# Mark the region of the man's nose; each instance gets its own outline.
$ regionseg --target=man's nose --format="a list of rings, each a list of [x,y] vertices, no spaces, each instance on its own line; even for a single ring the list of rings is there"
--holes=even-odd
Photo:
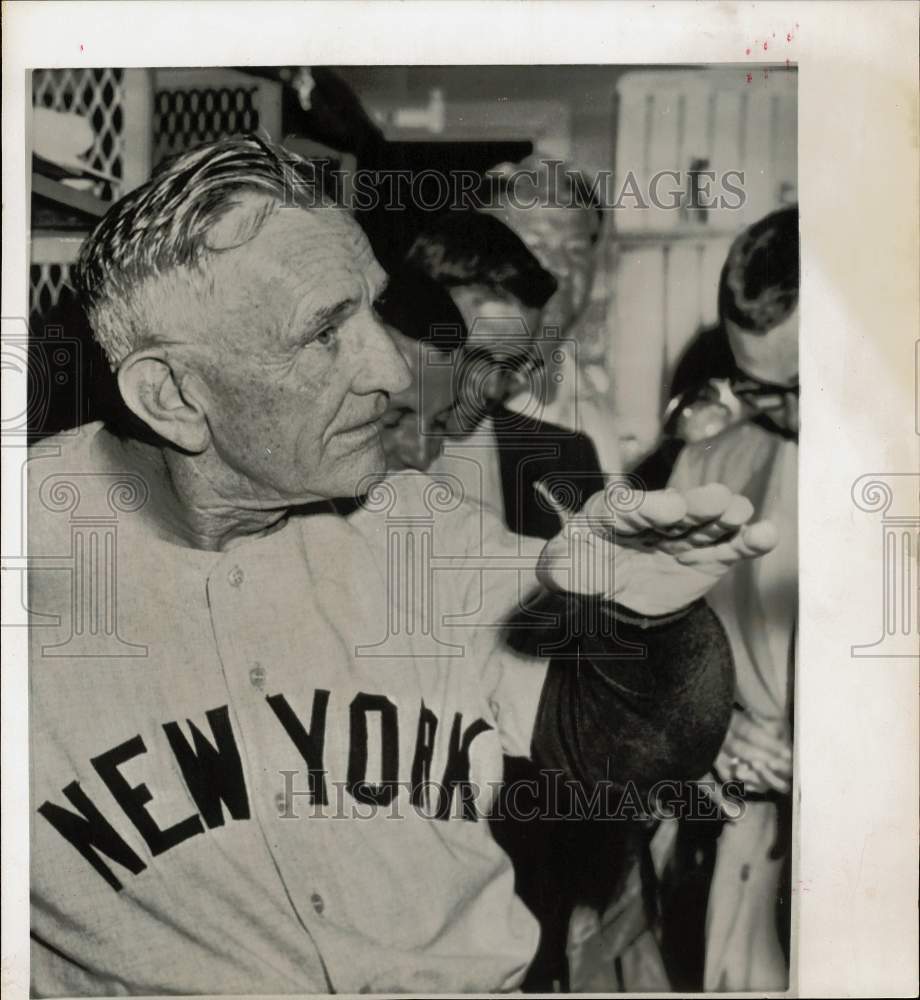
[[[384,327],[377,319],[371,315],[363,326],[360,346],[361,356],[360,374],[355,384],[355,391],[363,393],[368,392],[382,391],[393,397],[410,389],[413,384],[413,379],[408,365]]]
[[[391,394],[392,405],[400,407],[417,412],[420,408],[421,379],[419,350],[421,346],[413,341],[406,342],[408,338],[400,338],[395,340],[387,334],[391,342],[395,344],[398,352],[409,374],[409,380],[399,391]]]

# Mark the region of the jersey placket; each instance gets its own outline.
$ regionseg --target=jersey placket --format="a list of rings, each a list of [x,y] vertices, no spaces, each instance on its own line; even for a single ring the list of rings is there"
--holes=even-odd
[[[303,613],[296,619],[287,618],[272,599],[280,595],[279,588],[304,594],[294,581],[298,570],[277,541],[288,532],[282,531],[251,546],[247,545],[229,552],[207,579],[213,629],[227,689],[238,726],[254,815],[289,904],[309,940],[303,958],[316,969],[304,972],[311,989],[336,989],[326,962],[321,940],[328,891],[313,878],[320,868],[310,860],[325,854],[315,837],[323,835],[317,823],[305,828],[306,817],[291,818],[291,805],[284,795],[284,770],[301,769],[304,765],[266,700],[274,691],[286,689],[283,651],[263,643],[265,615],[277,620],[277,628],[290,628],[292,619],[303,634],[312,635],[313,624],[304,621]],[[297,834],[284,836],[283,822],[297,824]],[[290,841],[298,841],[297,864],[291,856]]]

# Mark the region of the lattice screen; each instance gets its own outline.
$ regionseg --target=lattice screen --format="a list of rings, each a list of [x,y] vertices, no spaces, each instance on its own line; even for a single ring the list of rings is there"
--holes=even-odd
[[[94,186],[94,195],[106,201],[119,198],[123,187],[125,151],[124,124],[124,70],[107,68],[75,69],[35,69],[32,76],[33,105],[60,111],[76,112],[86,117],[93,129],[94,141],[88,160],[90,166],[113,177],[113,181],[101,181]]]
[[[259,89],[257,85],[247,86],[227,86],[193,87],[182,90],[158,90],[155,95],[154,114],[154,163],[201,143],[237,133],[256,131],[260,125],[260,114],[255,97]]]
[[[33,263],[30,267],[30,321],[33,326],[54,307],[58,304],[62,291],[70,285],[71,265],[67,263]]]

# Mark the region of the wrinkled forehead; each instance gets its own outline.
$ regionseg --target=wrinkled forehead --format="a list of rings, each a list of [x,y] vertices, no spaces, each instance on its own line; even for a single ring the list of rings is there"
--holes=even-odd
[[[209,317],[208,328],[220,330],[221,339],[228,343],[242,337],[253,347],[266,336],[273,343],[287,335],[288,329],[296,321],[309,322],[311,316],[345,303],[373,300],[387,279],[360,227],[343,210],[332,207],[301,208],[268,204],[255,236],[246,227],[244,210],[253,208],[252,204],[235,209],[222,220],[223,232],[208,234],[211,238],[232,233],[233,225],[242,225],[246,241],[228,242],[225,250],[209,255],[206,265],[213,289],[213,300],[221,315]],[[244,213],[233,220],[234,213]]]
[[[243,201],[226,215],[209,235],[210,245],[222,239],[228,250],[213,257],[232,280],[252,278],[260,282],[281,283],[287,280],[298,281],[324,275],[327,280],[351,278],[356,279],[375,278],[381,269],[362,230],[344,210],[331,206],[320,206],[307,209],[264,202],[261,206],[255,197]],[[233,229],[244,231],[261,213],[264,219],[253,237],[233,242]]]

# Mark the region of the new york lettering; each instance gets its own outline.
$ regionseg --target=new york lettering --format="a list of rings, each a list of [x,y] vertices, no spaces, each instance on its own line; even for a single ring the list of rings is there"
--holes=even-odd
[[[90,763],[154,858],[202,833],[223,826],[227,818],[238,821],[251,819],[250,801],[241,757],[226,705],[205,712],[210,734],[206,735],[191,719],[184,720],[191,741],[176,720],[162,723],[163,732],[197,811],[162,829],[147,809],[155,796],[146,783],[132,784],[120,770],[125,764],[149,752],[140,734],[90,759]],[[435,788],[436,800],[432,803],[431,770],[440,720],[422,701],[418,713],[415,746],[411,763],[399,761],[399,707],[385,695],[358,692],[349,704],[349,745],[346,788],[355,801],[376,807],[390,805],[400,788],[400,763],[409,763],[410,801],[429,817],[448,820],[455,797],[459,799],[462,819],[477,821],[470,775],[470,749],[475,738],[493,727],[480,718],[464,728],[462,713],[454,713],[447,739],[446,762],[442,781]],[[47,799],[37,810],[116,892],[124,887],[110,862],[136,876],[148,866],[75,780],[61,789],[72,810]],[[329,802],[324,757],[330,691],[316,688],[308,717],[299,715],[283,694],[269,695],[265,701],[305,763],[308,801],[322,806]],[[379,782],[368,781],[369,719],[373,714],[379,719],[381,772]]]

